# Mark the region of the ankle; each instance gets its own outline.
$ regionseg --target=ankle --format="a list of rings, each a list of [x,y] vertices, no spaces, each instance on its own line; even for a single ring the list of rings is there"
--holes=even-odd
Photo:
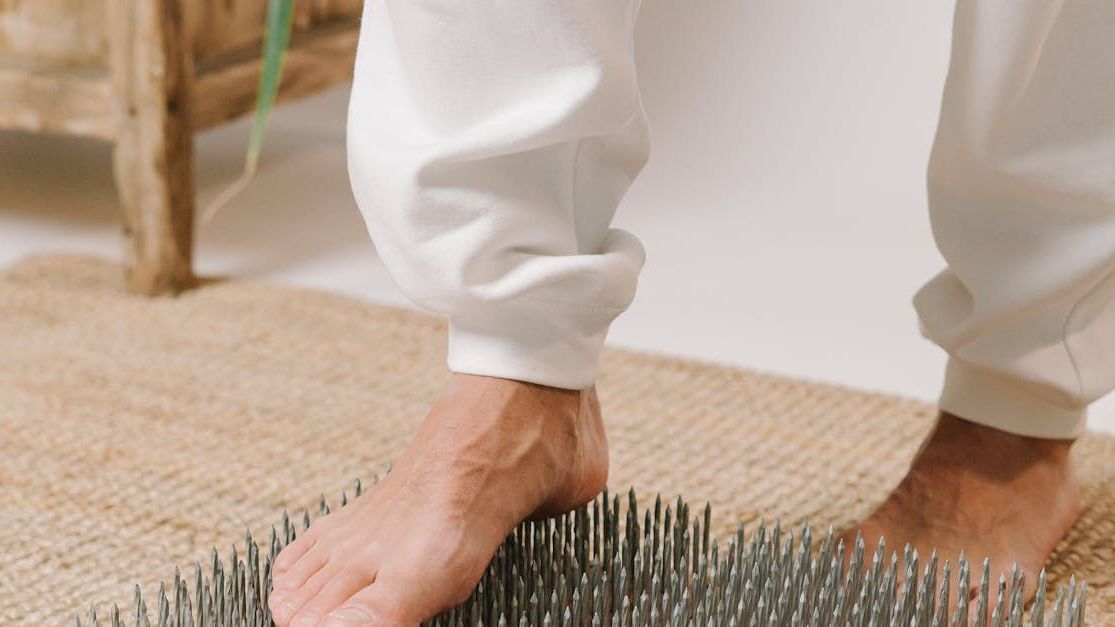
[[[915,458],[910,471],[911,476],[927,481],[958,485],[979,486],[996,492],[1005,491],[1039,492],[1057,490],[1058,496],[1073,502],[1077,490],[1071,467],[1069,455],[1073,441],[1036,438],[1009,433],[976,423],[942,412],[934,429]]]
[[[973,422],[947,412],[940,412],[933,436],[940,437],[953,442],[963,443],[966,447],[986,450],[1001,451],[1022,460],[1066,462],[1075,440],[1053,440],[1055,438],[1035,437],[1002,431],[997,428]]]
[[[608,467],[607,444],[595,389],[569,390],[513,380],[456,373],[442,398],[434,408],[419,433],[426,432],[416,440],[440,440],[442,452],[458,451],[472,464],[495,464],[525,489],[529,484],[537,489],[542,509],[559,513],[591,500],[605,485]]]

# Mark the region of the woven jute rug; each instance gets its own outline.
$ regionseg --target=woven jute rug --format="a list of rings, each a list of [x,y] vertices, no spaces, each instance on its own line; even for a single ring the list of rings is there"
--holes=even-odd
[[[136,582],[148,593],[178,565],[186,571],[215,545],[225,552],[248,531],[264,539],[285,509],[297,511],[380,470],[396,456],[446,380],[443,324],[435,318],[310,291],[219,280],[175,299],[144,299],[123,293],[118,266],[85,257],[35,257],[0,273],[0,626],[69,624],[93,602],[102,613],[114,602],[127,611]],[[723,535],[759,518],[842,526],[867,513],[897,482],[933,418],[933,407],[899,398],[621,350],[609,350],[599,383],[613,449],[612,486],[646,493],[683,494],[690,503],[713,503],[716,529]],[[1076,447],[1076,463],[1086,488],[1087,509],[1048,565],[1058,581],[1072,571],[1088,580],[1090,623],[1115,625],[1115,439],[1089,434]]]

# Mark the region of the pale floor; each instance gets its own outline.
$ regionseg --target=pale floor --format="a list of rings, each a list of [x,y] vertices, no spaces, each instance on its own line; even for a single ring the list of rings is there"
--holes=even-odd
[[[616,224],[641,236],[649,252],[635,305],[613,326],[612,343],[932,400],[940,383],[944,356],[919,336],[909,297],[943,265],[932,243],[924,197],[924,174],[947,58],[950,7],[943,3],[908,4],[861,0],[853,3],[797,3],[645,0],[639,28],[639,61],[646,106],[654,128],[654,156],[622,207]],[[345,87],[279,109],[270,130],[261,171],[252,186],[198,233],[199,272],[332,290],[375,301],[406,305],[377,258],[349,192],[344,153]],[[118,258],[119,238],[108,146],[84,140],[0,133],[0,265],[39,251],[78,251]],[[241,123],[203,134],[197,142],[199,193],[202,205],[239,173],[247,126]],[[1115,433],[1115,398],[1095,405],[1091,426]]]

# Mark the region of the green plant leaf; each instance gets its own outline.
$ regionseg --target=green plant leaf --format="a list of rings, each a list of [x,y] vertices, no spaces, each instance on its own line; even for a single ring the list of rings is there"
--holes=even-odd
[[[262,54],[262,69],[257,93],[256,110],[246,158],[246,166],[254,169],[259,157],[269,115],[278,94],[283,61],[289,45],[293,15],[293,0],[269,0]]]
[[[239,179],[219,194],[203,213],[203,222],[207,222],[229,201],[243,190],[254,177],[262,148],[269,115],[277,97],[281,80],[283,62],[289,45],[293,19],[294,0],[269,0],[268,4],[261,55],[261,69],[252,128],[246,155],[244,172]]]

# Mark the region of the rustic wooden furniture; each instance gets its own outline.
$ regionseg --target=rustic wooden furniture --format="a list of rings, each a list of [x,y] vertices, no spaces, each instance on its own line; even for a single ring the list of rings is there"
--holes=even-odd
[[[252,111],[260,68],[259,52],[267,0],[0,0],[0,128],[84,135],[114,142],[115,180],[122,209],[129,285],[135,291],[148,294],[175,293],[190,286],[194,214],[193,133]],[[351,78],[361,0],[295,0],[295,26],[281,84],[279,99],[305,95]]]

